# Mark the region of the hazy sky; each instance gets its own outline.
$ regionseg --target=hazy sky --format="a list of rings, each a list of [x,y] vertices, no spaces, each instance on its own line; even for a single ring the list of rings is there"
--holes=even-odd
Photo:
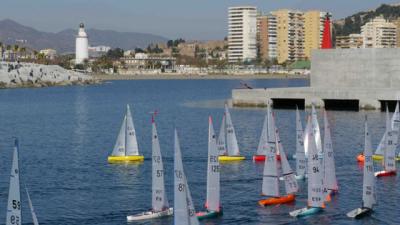
[[[227,34],[227,10],[228,6],[247,5],[254,5],[264,12],[268,12],[280,8],[299,9],[303,10],[312,9],[318,9],[332,12],[334,19],[341,18],[356,12],[375,8],[383,3],[399,3],[400,0],[287,0],[250,0],[246,1],[240,0],[0,0],[0,19],[8,18],[43,31],[57,32],[66,28],[76,28],[81,21],[85,22],[87,28],[110,29],[120,31],[131,31],[157,34],[170,38],[182,37],[188,39],[222,39]]]

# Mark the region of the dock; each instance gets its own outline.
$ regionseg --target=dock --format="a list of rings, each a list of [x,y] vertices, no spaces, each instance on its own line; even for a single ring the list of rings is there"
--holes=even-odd
[[[266,106],[267,102],[272,102],[273,108],[293,108],[297,106],[300,108],[309,107],[314,104],[318,107],[324,107],[328,109],[342,109],[357,110],[361,109],[370,110],[378,110],[383,108],[385,104],[394,105],[396,101],[400,99],[400,48],[371,49],[323,49],[312,51],[310,85],[309,87],[277,88],[236,89],[232,90],[232,102],[234,106],[258,107],[262,107]]]

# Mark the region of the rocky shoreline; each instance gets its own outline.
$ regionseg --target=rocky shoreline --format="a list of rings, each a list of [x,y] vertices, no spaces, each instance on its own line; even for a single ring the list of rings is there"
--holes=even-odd
[[[91,75],[86,74],[70,70],[67,70],[57,65],[47,65],[28,63],[0,62],[0,88],[35,88],[57,86],[83,85],[96,84],[101,82],[100,80],[95,78]]]

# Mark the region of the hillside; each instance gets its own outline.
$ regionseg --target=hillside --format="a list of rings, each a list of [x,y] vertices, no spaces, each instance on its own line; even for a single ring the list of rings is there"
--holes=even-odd
[[[54,48],[60,53],[73,52],[75,48],[75,36],[78,30],[71,29],[67,29],[57,33],[43,32],[20,24],[12,20],[7,19],[0,21],[0,42],[7,44],[14,44],[22,40],[26,40],[25,44],[17,43],[20,45],[25,45],[34,49]],[[152,43],[166,42],[168,39],[161,36],[151,34],[132,32],[119,32],[110,30],[88,29],[86,31],[89,37],[89,42],[90,46],[103,45],[111,46],[113,48],[119,47],[125,49],[134,49],[135,47],[139,47],[143,48]]]
[[[348,35],[352,33],[360,33],[361,29],[361,26],[375,17],[381,15],[383,15],[385,19],[392,20],[397,19],[400,15],[400,5],[393,5],[383,4],[374,10],[360,12],[342,19],[334,21],[334,27],[336,36],[343,35]]]

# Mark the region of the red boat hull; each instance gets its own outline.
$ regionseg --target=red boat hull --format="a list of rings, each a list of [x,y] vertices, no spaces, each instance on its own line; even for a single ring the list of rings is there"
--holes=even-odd
[[[254,155],[253,157],[253,161],[265,161],[266,157],[265,155]],[[277,155],[277,160],[280,161],[281,159],[280,155]]]
[[[375,175],[377,177],[381,177],[394,176],[396,175],[396,171],[378,171],[380,172],[376,172]]]

